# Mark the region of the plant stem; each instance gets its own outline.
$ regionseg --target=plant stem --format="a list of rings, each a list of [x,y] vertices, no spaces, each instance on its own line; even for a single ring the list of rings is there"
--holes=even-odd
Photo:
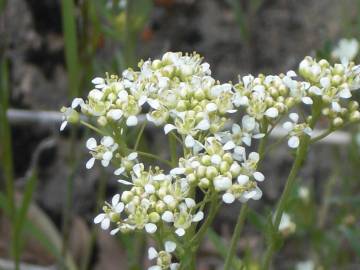
[[[159,156],[149,153],[140,151],[136,151],[139,155],[153,159],[161,162],[171,167],[173,167],[173,164],[169,161],[159,157]]]
[[[309,143],[310,139],[307,135],[303,135],[301,139],[300,145],[297,152],[296,158],[291,169],[290,173],[286,182],[285,188],[281,196],[276,209],[273,225],[273,230],[277,231],[279,226],[284,209],[287,201],[295,182],[298,173],[306,156]],[[275,241],[271,241],[265,253],[265,257],[263,262],[262,269],[269,269],[270,264],[272,257],[276,250],[276,246]]]
[[[245,221],[247,211],[248,207],[247,203],[244,203],[241,208],[240,214],[239,214],[235,228],[233,234],[230,245],[230,248],[225,259],[224,270],[230,270],[231,268],[233,258],[236,252],[237,247],[237,243],[240,237]]]

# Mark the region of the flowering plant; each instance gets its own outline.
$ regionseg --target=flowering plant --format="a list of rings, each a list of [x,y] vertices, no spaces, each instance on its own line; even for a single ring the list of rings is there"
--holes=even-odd
[[[102,139],[90,138],[85,142],[91,156],[85,166],[90,170],[98,160],[105,167],[112,166],[120,184],[127,188],[120,194],[115,194],[110,203],[106,202],[101,213],[93,220],[105,230],[111,228],[111,234],[144,231],[157,242],[158,248],[149,248],[149,259],[156,259],[156,264],[148,269],[194,269],[196,252],[208,228],[214,219],[221,204],[231,204],[237,200],[243,203],[225,263],[225,269],[230,269],[246,213],[247,201],[262,199],[261,183],[266,178],[259,168],[265,155],[271,147],[268,143],[269,134],[279,125],[286,130],[288,145],[295,153],[295,160],[285,187],[274,214],[271,227],[275,234],[284,227],[284,207],[298,171],[310,145],[349,123],[360,120],[357,102],[351,100],[352,92],[360,87],[360,67],[351,62],[332,65],[326,60],[318,61],[308,56],[300,62],[298,74],[293,71],[278,75],[242,76],[237,84],[221,83],[212,77],[210,67],[198,54],[187,54],[168,52],[160,59],[140,61],[138,70],[128,69],[119,76],[106,74],[105,78],[97,77],[93,79],[94,89],[90,91],[86,99],[74,98],[70,108],[63,108],[64,120],[61,126],[61,131],[67,124],[80,122],[95,131]],[[171,161],[137,150],[146,125],[153,125],[163,129],[165,135],[170,138]],[[276,247],[271,238],[263,260],[263,269],[268,268]],[[328,126],[325,132],[312,138],[312,132],[320,118],[327,119]],[[141,125],[135,143],[128,143],[126,139],[129,129]],[[149,157],[164,163],[165,167],[153,166],[144,163],[141,157]],[[249,151],[255,140],[258,151]],[[87,118],[80,118],[79,109]],[[280,124],[287,115],[290,120]]]

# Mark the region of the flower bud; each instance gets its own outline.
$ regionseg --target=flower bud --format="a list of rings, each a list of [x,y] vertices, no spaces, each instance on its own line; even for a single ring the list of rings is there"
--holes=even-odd
[[[166,209],[166,204],[162,201],[158,201],[156,204],[156,212],[160,213],[160,214],[164,212]]]
[[[334,118],[336,119],[333,119],[332,124],[336,127],[337,127],[341,126],[344,122],[342,118],[338,117]]]
[[[224,174],[229,171],[230,166],[228,165],[230,164],[225,161],[222,161],[220,164],[220,171],[223,175]]]
[[[207,189],[209,187],[210,181],[206,178],[202,178],[201,180],[200,178],[199,186],[200,188]]]
[[[132,192],[128,191],[124,191],[121,196],[121,201],[125,203],[126,204],[130,202],[132,200],[133,196]]]
[[[155,223],[157,223],[160,219],[160,215],[156,212],[152,212],[149,214],[149,218],[150,222]]]
[[[353,111],[350,115],[350,116],[349,120],[352,121],[356,121],[360,120],[360,112],[358,111]]]
[[[206,176],[208,179],[212,179],[218,175],[218,172],[216,168],[212,166],[208,166],[210,167],[207,167],[206,172]]]
[[[199,178],[201,178],[205,176],[206,172],[206,167],[201,165],[197,168],[196,176]]]
[[[232,164],[233,162],[232,154],[230,153],[225,153],[222,157],[222,159],[228,163],[228,164]]]
[[[203,157],[202,155],[201,162],[202,164],[206,166],[212,165],[211,164],[211,157],[208,155],[204,155]]]
[[[102,126],[106,126],[107,122],[107,118],[104,116],[100,116],[97,120],[98,124]]]

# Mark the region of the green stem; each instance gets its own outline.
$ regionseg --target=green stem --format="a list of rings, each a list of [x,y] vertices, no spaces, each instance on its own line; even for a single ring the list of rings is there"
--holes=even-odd
[[[102,131],[94,126],[82,120],[81,119],[80,123],[85,126],[94,131],[100,134],[101,135],[105,136],[106,134]]]
[[[173,167],[173,166],[172,162],[169,161],[165,159],[159,157],[159,156],[149,153],[140,151],[136,151],[139,155],[150,158],[156,160],[157,160],[171,167]],[[133,151],[135,151],[134,149]]]
[[[171,166],[176,167],[178,162],[177,155],[177,150],[176,137],[171,132],[169,135],[169,144],[171,159]]]
[[[322,139],[326,137],[334,131],[334,129],[330,128],[328,130],[317,136],[311,139],[310,142],[311,144],[321,140]]]
[[[144,121],[140,128],[140,130],[139,130],[137,138],[134,146],[134,150],[136,151],[138,147],[143,133],[147,123],[147,121]]]
[[[229,250],[226,257],[224,266],[224,270],[230,270],[232,265],[233,258],[236,252],[238,240],[239,240],[245,221],[248,207],[247,203],[244,203],[241,208],[241,209],[233,234],[231,241]]]
[[[276,210],[273,224],[273,228],[277,231],[279,226],[284,209],[287,201],[295,182],[298,173],[306,156],[309,143],[310,139],[306,134],[301,139],[300,145],[294,162],[287,180],[286,183],[285,188],[281,196]],[[269,269],[270,264],[272,259],[272,257],[276,250],[276,246],[275,241],[271,241],[265,253],[265,257],[263,262],[262,269]]]

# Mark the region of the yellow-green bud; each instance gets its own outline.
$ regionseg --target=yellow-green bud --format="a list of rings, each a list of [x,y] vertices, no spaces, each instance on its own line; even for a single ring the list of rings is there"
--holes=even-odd
[[[156,204],[156,208],[155,208],[157,212],[161,214],[162,213],[166,210],[166,204],[162,201],[158,201]]]
[[[220,172],[223,174],[229,171],[230,166],[228,165],[230,164],[225,161],[222,161],[220,164]]]
[[[356,121],[360,120],[360,112],[358,111],[353,111],[350,115],[350,116],[349,120],[352,121]]]
[[[160,60],[157,59],[153,61],[152,64],[152,68],[155,69],[159,69],[161,67],[162,63]]]
[[[157,223],[160,219],[160,215],[156,212],[152,212],[149,214],[149,218],[152,223]]]
[[[206,172],[206,176],[208,179],[212,179],[218,175],[218,171],[215,167],[211,166],[209,166],[208,168],[207,166]]]
[[[133,196],[132,192],[128,191],[124,191],[121,196],[121,201],[125,203],[126,204],[130,202],[132,200]]]
[[[233,162],[233,158],[231,153],[225,153],[222,157],[223,160],[230,164],[234,163]]]
[[[104,116],[100,116],[97,121],[99,125],[104,126],[106,126],[107,122],[107,118]]]
[[[332,122],[335,127],[338,127],[342,125],[344,121],[343,120],[342,118],[338,117],[336,117]]]
[[[202,178],[201,180],[200,178],[199,186],[204,189],[207,189],[209,187],[210,181],[206,178]]]
[[[208,155],[204,155],[203,157],[202,155],[201,162],[202,164],[206,166],[212,165],[211,164],[211,157]]]
[[[196,182],[197,178],[195,174],[193,173],[192,173],[187,176],[187,180],[191,183],[192,183]]]
[[[200,165],[197,169],[196,176],[199,178],[201,178],[205,176],[206,172],[206,167],[201,165],[201,167]]]

